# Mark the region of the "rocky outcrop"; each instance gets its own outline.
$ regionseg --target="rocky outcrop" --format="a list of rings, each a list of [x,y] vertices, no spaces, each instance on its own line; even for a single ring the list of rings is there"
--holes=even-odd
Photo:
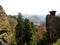
[[[14,37],[15,27],[17,24],[17,20],[9,16],[8,17],[4,10],[2,6],[0,6],[0,39],[4,40],[2,41],[9,44],[10,42],[11,44],[11,42]],[[13,37],[13,38],[12,39],[12,37]]]
[[[60,17],[56,16],[54,15],[56,14],[53,15],[49,14],[51,15],[47,15],[46,20],[47,33],[48,38],[49,42],[53,42],[52,43],[56,41],[58,37],[59,39],[60,37]],[[54,12],[51,14],[56,13]]]

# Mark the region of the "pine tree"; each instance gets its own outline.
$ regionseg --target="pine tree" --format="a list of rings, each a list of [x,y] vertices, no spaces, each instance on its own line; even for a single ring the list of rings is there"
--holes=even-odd
[[[33,22],[31,22],[31,24],[33,31],[33,35],[36,31],[36,30],[35,26]]]
[[[27,45],[28,45],[32,44],[30,43],[31,41],[32,34],[32,30],[31,21],[30,23],[29,19],[25,19],[24,24],[25,22],[25,38]]]
[[[15,36],[16,38],[17,45],[24,45],[25,40],[24,36],[25,38],[24,33],[24,22],[22,16],[21,12],[20,14],[19,12],[18,15],[17,21],[18,23],[16,27],[16,32],[15,30],[16,34]]]

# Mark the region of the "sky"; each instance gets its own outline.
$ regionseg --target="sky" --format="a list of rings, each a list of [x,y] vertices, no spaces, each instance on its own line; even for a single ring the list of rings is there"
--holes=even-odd
[[[19,13],[17,12],[21,12],[23,14],[48,14],[50,12],[48,11],[55,10],[58,12],[56,13],[60,13],[60,0],[0,0],[0,6],[1,4],[7,14],[15,15]]]

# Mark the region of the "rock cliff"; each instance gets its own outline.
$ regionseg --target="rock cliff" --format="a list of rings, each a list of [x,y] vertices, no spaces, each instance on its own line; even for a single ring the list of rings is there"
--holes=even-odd
[[[7,15],[4,10],[2,6],[0,6],[0,39],[4,40],[3,41],[3,42],[8,43],[8,44],[12,42],[12,36],[14,39],[14,33],[15,27],[17,24],[17,20],[13,18],[12,17]]]
[[[53,15],[54,11],[51,16],[51,14],[49,15],[47,15],[46,20],[46,24],[47,30],[48,40],[53,43],[54,42],[58,39],[56,38],[60,38],[60,17],[58,16]]]

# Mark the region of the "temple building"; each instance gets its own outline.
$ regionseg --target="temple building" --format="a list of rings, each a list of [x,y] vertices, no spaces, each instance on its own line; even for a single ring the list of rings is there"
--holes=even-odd
[[[50,15],[55,16],[56,12],[57,11],[52,11],[54,10],[50,11],[49,10]]]

